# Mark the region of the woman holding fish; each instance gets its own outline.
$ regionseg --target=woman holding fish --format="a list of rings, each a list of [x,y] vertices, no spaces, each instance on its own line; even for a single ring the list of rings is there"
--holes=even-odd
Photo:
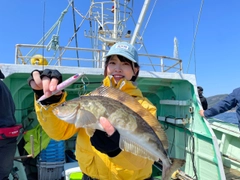
[[[102,89],[110,99],[114,97],[116,101],[112,100],[106,102],[98,97],[100,91],[95,91],[84,97],[94,98],[90,105],[85,107],[80,107],[83,105],[78,101],[85,101],[80,99],[58,106],[66,100],[67,93],[63,91],[49,98],[52,92],[56,90],[56,86],[62,81],[62,77],[58,70],[48,70],[40,71],[36,70],[31,73],[29,84],[35,93],[35,100],[44,95],[48,97],[46,100],[41,101],[41,105],[49,105],[47,109],[41,108],[40,104],[35,101],[35,107],[39,122],[47,134],[52,138],[56,140],[65,140],[70,138],[77,133],[76,150],[76,155],[80,168],[84,174],[84,179],[128,180],[135,180],[154,179],[151,177],[152,171],[152,166],[155,160],[160,159],[137,154],[139,150],[137,146],[130,146],[127,141],[132,137],[135,131],[144,134],[146,129],[142,130],[138,128],[138,124],[134,122],[135,116],[141,120],[141,117],[129,108],[123,106],[126,105],[131,105],[128,95],[133,96],[137,103],[134,106],[135,109],[139,107],[140,113],[147,111],[146,117],[150,117],[154,119],[156,115],[156,107],[151,104],[149,100],[145,98],[135,84],[139,72],[138,57],[137,51],[131,44],[124,42],[120,42],[113,45],[106,56],[103,85],[102,87],[110,87],[116,89],[116,91],[108,91],[108,89]],[[165,155],[164,142],[159,141],[162,151],[163,157],[162,161],[169,170],[170,163]],[[117,117],[118,123],[109,120],[114,119],[113,116]],[[151,137],[144,137],[141,139],[151,139]],[[166,137],[163,131],[162,140]],[[119,94],[117,90],[126,93]],[[115,102],[117,109],[113,109]],[[144,126],[150,127],[146,122]],[[156,122],[158,128],[162,128]],[[128,126],[121,129],[120,126]],[[92,100],[88,98],[86,102]],[[127,92],[127,98],[124,97]],[[120,105],[118,101],[122,101]],[[124,138],[127,134],[128,138]],[[116,110],[116,113],[111,113]],[[128,114],[124,115],[125,111]],[[111,107],[107,104],[111,104]]]

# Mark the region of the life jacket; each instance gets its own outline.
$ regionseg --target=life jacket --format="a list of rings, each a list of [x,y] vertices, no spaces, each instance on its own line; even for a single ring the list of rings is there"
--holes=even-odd
[[[22,127],[22,125],[14,125],[16,126],[8,127],[0,128],[0,140],[4,139],[17,137],[20,133],[20,131]]]

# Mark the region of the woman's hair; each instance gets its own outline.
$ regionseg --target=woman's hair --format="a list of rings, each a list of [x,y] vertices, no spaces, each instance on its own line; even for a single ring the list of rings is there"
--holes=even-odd
[[[135,63],[128,59],[123,56],[119,55],[117,55],[117,56],[121,62],[127,62],[131,64],[133,72],[134,72],[134,68],[139,68],[141,67],[137,64],[139,63]],[[105,62],[104,76],[106,77],[107,75],[107,66],[109,62],[109,61],[112,56],[108,56]],[[131,81],[135,81],[137,79],[139,72],[140,71],[138,71],[135,76],[132,77]]]

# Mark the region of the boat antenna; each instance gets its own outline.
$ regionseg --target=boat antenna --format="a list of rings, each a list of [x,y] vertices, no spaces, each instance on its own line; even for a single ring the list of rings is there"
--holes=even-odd
[[[198,27],[200,22],[202,11],[203,6],[204,2],[204,0],[202,0],[201,2],[200,11],[199,9],[198,19],[196,27],[194,36],[192,44],[192,46],[191,50],[188,64],[187,71],[188,72],[192,56],[192,54],[195,49],[195,43],[198,30]],[[195,75],[196,73],[196,67],[195,68]],[[195,61],[195,66],[196,66],[196,62]]]

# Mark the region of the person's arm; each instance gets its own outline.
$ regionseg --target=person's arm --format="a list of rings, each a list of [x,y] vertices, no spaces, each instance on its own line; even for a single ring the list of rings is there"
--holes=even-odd
[[[211,117],[217,115],[221,113],[223,113],[233,108],[237,105],[236,94],[237,93],[235,89],[231,94],[229,94],[226,98],[222,100],[212,107],[204,111],[204,116],[207,117]]]
[[[1,70],[0,71],[0,79],[5,79],[5,75],[3,74]]]
[[[208,109],[208,105],[207,100],[205,97],[203,97],[202,106],[204,110]]]
[[[0,115],[1,119],[0,123],[0,127],[7,127],[14,126],[16,124],[16,120],[14,115],[15,111],[15,106],[14,101],[12,97],[11,93],[7,86],[5,85],[3,81],[0,80],[0,95],[1,99],[0,104],[0,110],[1,108]]]
[[[68,139],[78,132],[74,124],[70,124],[64,121],[59,119],[53,114],[52,110],[54,106],[61,103],[65,101],[66,93],[66,92],[62,94],[64,95],[63,96],[59,103],[55,103],[47,107],[47,109],[44,109],[35,99],[35,109],[37,116],[37,118],[40,124],[44,130],[48,135],[50,137],[53,139],[58,140],[64,140]]]
[[[129,169],[138,170],[149,166],[154,163],[153,162],[153,161],[137,156],[129,152],[123,151],[119,148],[119,140],[120,136],[119,134],[106,118],[100,117],[100,122],[103,127],[105,131],[106,132],[102,132],[98,130],[97,130],[91,138],[91,142],[94,147],[99,151],[106,154],[110,157],[112,162],[127,169]],[[138,98],[138,102],[151,113],[156,117],[156,107],[151,104],[148,99],[144,98]],[[108,137],[106,135],[107,133]]]
[[[64,102],[66,97],[66,93],[62,92],[61,92],[42,101],[41,101],[42,106],[37,102],[36,100],[42,96],[43,94],[47,96],[51,95],[51,92],[55,91],[58,84],[62,82],[62,76],[60,72],[56,70],[44,69],[46,70],[42,71],[34,70],[31,74],[30,78],[28,80],[30,86],[33,90],[35,94],[35,110],[37,115],[37,118],[40,124],[43,128],[46,133],[52,138],[56,140],[62,140],[67,139],[74,135],[77,131],[77,130],[74,125],[75,124],[69,124],[59,119],[53,114],[52,109],[54,105]],[[42,105],[48,105],[46,109],[42,107],[43,106]]]
[[[119,145],[120,135],[116,129],[115,129],[107,119],[101,116],[100,121],[101,125],[102,125],[105,132],[104,131],[96,130],[94,134],[90,139],[91,143],[95,148],[96,149],[101,152],[108,155],[112,162],[118,165],[127,169],[138,170],[143,168],[153,163],[153,162],[144,158],[135,155],[129,152],[123,151],[120,149]]]
[[[104,131],[99,130],[95,130],[94,134],[93,135],[90,139],[92,146],[93,146],[99,151],[103,153],[108,155],[110,157],[114,157],[118,155],[121,151],[120,147],[119,146],[120,135],[118,131],[114,128],[107,118],[103,117],[100,117],[99,121],[102,126],[104,130]]]
[[[32,71],[31,75],[28,80],[28,83],[29,85],[33,90],[35,94],[36,100],[40,98],[43,94],[44,95],[49,98],[42,101],[41,102],[42,105],[48,105],[59,102],[62,97],[63,90],[59,92],[53,96],[51,96],[52,92],[53,92],[57,89],[57,85],[61,83],[62,81],[62,74],[57,70],[46,69],[42,71],[36,70]]]

